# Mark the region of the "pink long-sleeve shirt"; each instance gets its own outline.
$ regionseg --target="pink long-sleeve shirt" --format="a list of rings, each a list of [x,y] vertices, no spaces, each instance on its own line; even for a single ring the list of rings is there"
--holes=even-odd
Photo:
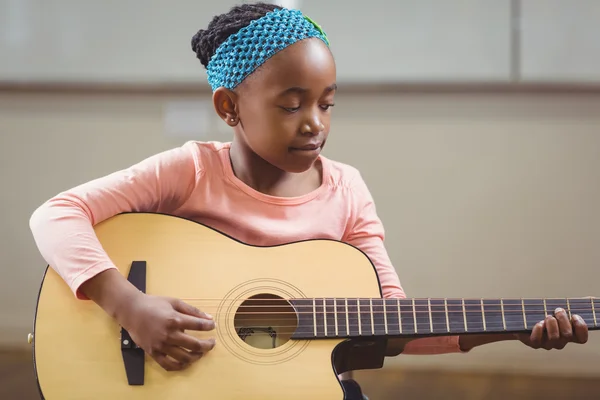
[[[93,225],[123,212],[157,212],[180,216],[203,223],[248,244],[268,246],[315,238],[333,239],[348,243],[362,250],[372,261],[378,274],[384,297],[406,297],[397,274],[384,247],[384,228],[377,214],[373,199],[359,172],[351,166],[320,156],[322,164],[322,185],[315,190],[299,197],[284,198],[266,195],[251,188],[234,175],[229,158],[230,143],[190,141],[179,147],[154,155],[128,168],[94,180],[59,194],[41,205],[30,218],[30,227],[41,254],[69,286],[78,299],[86,299],[79,289],[82,283],[103,271],[115,267],[95,236]],[[457,336],[418,339],[409,343],[404,350],[404,354],[434,354],[460,352]]]

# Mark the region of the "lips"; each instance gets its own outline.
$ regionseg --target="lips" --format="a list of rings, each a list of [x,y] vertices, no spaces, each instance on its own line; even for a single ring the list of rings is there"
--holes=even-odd
[[[303,146],[299,147],[294,147],[291,149],[297,150],[310,151],[319,149],[321,147],[321,143],[310,143],[312,144],[307,144]]]

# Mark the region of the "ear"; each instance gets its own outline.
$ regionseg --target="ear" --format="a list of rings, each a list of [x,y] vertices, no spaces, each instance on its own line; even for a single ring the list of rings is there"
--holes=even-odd
[[[221,87],[213,93],[213,103],[215,110],[221,119],[222,119],[230,126],[235,126],[239,123],[237,100],[237,94],[231,90]]]

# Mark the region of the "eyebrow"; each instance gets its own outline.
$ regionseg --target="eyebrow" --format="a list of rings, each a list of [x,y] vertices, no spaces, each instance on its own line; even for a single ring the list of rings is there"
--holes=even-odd
[[[280,93],[280,96],[282,96],[293,93],[302,94],[306,93],[308,90],[307,88],[297,87],[291,87],[287,89]],[[333,91],[337,90],[338,87],[336,83],[333,84],[328,86],[324,89],[324,93],[329,93]]]

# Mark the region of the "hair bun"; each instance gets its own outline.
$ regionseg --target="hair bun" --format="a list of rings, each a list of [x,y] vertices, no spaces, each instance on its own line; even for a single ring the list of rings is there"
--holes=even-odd
[[[192,50],[196,55],[196,56],[205,67],[208,65],[209,58],[203,50],[206,46],[203,46],[203,43],[206,39],[206,30],[201,29],[191,38],[191,46]]]
[[[259,2],[254,4],[244,4],[232,7],[228,13],[215,16],[208,25],[207,29],[201,29],[191,38],[191,48],[205,68],[220,45],[231,35],[237,32],[242,28],[250,24],[250,22],[263,16],[267,13],[282,7],[272,4]]]

